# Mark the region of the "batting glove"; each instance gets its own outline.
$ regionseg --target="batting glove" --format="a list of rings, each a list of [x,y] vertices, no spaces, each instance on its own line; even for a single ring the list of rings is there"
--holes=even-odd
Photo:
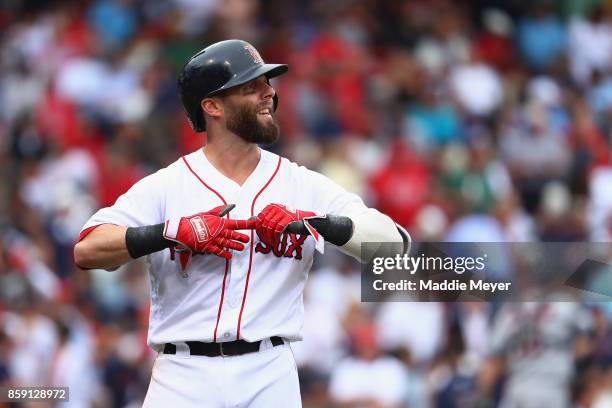
[[[164,235],[166,239],[176,242],[175,251],[180,252],[188,251],[192,253],[210,253],[229,260],[232,256],[229,250],[236,250],[240,251],[244,249],[243,243],[247,243],[250,239],[246,234],[240,233],[234,230],[255,229],[255,222],[248,220],[238,220],[223,218],[221,217],[235,206],[220,206],[208,211],[185,217],[182,217],[178,220],[167,220]]]
[[[324,241],[318,232],[309,224],[308,220],[325,217],[317,214],[311,211],[292,210],[281,204],[269,204],[257,215],[255,229],[261,241],[268,245],[274,246],[279,242],[288,225],[292,222],[297,221],[303,221],[306,228],[316,241],[316,247],[321,253]]]

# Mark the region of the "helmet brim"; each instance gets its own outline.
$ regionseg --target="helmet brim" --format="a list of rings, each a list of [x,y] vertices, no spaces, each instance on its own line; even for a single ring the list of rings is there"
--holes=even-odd
[[[263,68],[265,72],[261,73],[267,77],[267,78],[271,78],[282,75],[288,71],[288,65],[284,64],[264,64]]]
[[[243,84],[264,75],[268,78],[273,78],[282,75],[288,71],[288,65],[284,64],[265,64],[254,67],[241,75],[234,77],[223,86],[216,91],[210,94],[210,96],[222,92],[226,90]]]

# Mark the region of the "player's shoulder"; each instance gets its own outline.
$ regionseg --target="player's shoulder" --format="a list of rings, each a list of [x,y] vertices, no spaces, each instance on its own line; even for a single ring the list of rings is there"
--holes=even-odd
[[[165,167],[158,168],[143,179],[143,180],[147,179],[148,182],[156,181],[158,182],[169,178],[169,176],[176,172],[179,166],[179,159]]]
[[[158,170],[159,176],[168,178],[172,179],[186,172],[190,172],[192,168],[197,166],[201,159],[203,155],[201,147],[194,151],[178,157],[176,160],[165,167]]]
[[[187,170],[186,163],[193,163],[200,157],[198,156],[203,154],[201,148],[194,151],[178,157],[176,160],[164,168],[167,172],[172,172]]]
[[[320,174],[303,165],[295,162],[286,157],[278,155],[272,152],[267,151],[262,149],[262,154],[261,159],[272,163],[276,164],[280,162],[280,170],[291,174],[297,176],[310,176],[314,174]]]
[[[180,172],[182,159],[182,157],[165,167],[163,167],[156,169],[141,179],[131,187],[134,188],[154,188],[156,189],[163,188],[166,183],[176,179],[176,175]]]
[[[264,149],[260,149],[261,153],[260,160],[262,165],[270,171],[278,172],[284,178],[288,177],[294,179],[300,177],[301,170],[299,165],[288,158]]]
[[[297,163],[286,158],[282,157],[282,161],[281,168],[288,177],[292,179],[295,184],[306,190],[310,188],[317,192],[343,192],[344,190],[335,182],[332,179],[325,175],[309,168],[303,164]]]

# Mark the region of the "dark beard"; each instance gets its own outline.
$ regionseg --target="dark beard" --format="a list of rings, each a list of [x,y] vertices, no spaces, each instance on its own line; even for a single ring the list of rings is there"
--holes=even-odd
[[[268,145],[277,142],[279,137],[279,126],[273,117],[272,123],[264,125],[260,122],[257,116],[257,112],[262,109],[256,106],[250,107],[246,105],[232,105],[228,114],[226,123],[227,129],[247,142],[251,143]]]

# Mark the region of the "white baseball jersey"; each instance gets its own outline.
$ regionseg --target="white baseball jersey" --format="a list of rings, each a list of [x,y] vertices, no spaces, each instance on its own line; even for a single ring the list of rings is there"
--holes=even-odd
[[[148,272],[150,278],[151,300],[148,340],[149,345],[158,351],[163,343],[186,341],[223,342],[239,339],[255,341],[272,336],[280,336],[290,340],[300,340],[303,321],[303,307],[302,292],[312,263],[315,243],[311,236],[286,234],[277,247],[271,248],[260,241],[255,231],[242,231],[252,238],[243,251],[234,251],[230,261],[211,254],[197,255],[191,258],[183,276],[178,255],[173,261],[168,249],[147,256]],[[90,218],[83,228],[81,239],[97,225],[112,224],[133,227],[152,225],[209,210],[220,205],[236,204],[229,216],[236,219],[246,219],[257,214],[269,203],[279,203],[294,209],[308,210],[320,213],[353,216],[361,215],[367,208],[358,196],[347,192],[329,179],[267,151],[261,150],[261,158],[255,169],[242,186],[220,173],[207,159],[201,148],[138,182],[111,207],[101,209]]]

